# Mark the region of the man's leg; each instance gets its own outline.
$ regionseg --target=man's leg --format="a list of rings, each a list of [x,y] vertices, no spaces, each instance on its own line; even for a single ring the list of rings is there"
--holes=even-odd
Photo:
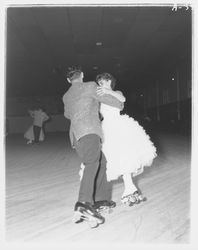
[[[96,177],[95,188],[95,201],[99,201],[104,200],[110,201],[111,200],[112,190],[112,183],[107,181],[106,170],[106,158],[103,152],[101,150],[101,155],[99,169]]]
[[[33,126],[34,136],[34,142],[37,143],[39,142],[40,133],[41,131],[41,127],[37,126]]]
[[[92,204],[94,203],[93,198],[94,188],[95,178],[98,170],[100,157],[101,148],[100,137],[94,134],[90,134],[83,137],[78,141],[75,142],[75,148],[77,153],[81,159],[85,167],[80,185],[79,195],[78,200],[80,202],[88,202]]]

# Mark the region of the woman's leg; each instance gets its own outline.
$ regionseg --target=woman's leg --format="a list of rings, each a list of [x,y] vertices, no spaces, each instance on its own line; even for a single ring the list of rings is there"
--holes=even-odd
[[[125,174],[121,177],[123,177],[124,185],[125,185],[125,189],[121,199],[121,202],[130,206],[134,205],[146,200],[146,197],[143,197],[141,193],[140,193],[135,185],[134,186],[133,180],[131,174]]]
[[[126,173],[128,174],[124,174],[122,177],[124,182],[124,187],[125,187],[122,197],[132,194],[136,191],[137,191],[137,189],[133,182],[133,180],[131,174],[132,173]]]

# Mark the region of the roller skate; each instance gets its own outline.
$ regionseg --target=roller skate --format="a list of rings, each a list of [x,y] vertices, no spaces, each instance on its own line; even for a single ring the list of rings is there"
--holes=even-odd
[[[97,201],[94,203],[94,207],[98,213],[102,214],[104,213],[108,213],[108,214],[113,212],[113,211],[112,207],[113,209],[116,205],[116,203],[115,202],[111,200],[112,201],[104,200],[100,200],[102,201]]]
[[[28,145],[33,143],[33,141],[32,140],[28,140],[26,144]]]
[[[86,202],[85,203],[79,202],[78,201],[75,205],[73,221],[76,223],[81,223],[79,222],[87,221],[90,228],[95,228],[99,226],[99,224],[103,224],[105,221],[104,217],[101,216],[90,203]]]
[[[130,194],[122,197],[121,200],[122,203],[129,206],[134,206],[132,205],[138,204],[143,201],[146,201],[146,197],[143,197],[142,194],[137,191],[136,191],[132,194]]]

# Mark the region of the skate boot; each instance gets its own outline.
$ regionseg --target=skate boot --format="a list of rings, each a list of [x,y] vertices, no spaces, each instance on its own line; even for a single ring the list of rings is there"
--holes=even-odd
[[[106,200],[100,200],[102,201],[97,201],[94,203],[94,207],[98,213],[110,213],[114,210],[111,209],[114,208],[116,206],[116,202],[115,202],[111,200],[110,201]]]
[[[32,144],[33,141],[32,140],[28,140],[27,143],[27,145]]]
[[[146,197],[143,197],[141,193],[137,191],[136,191],[132,194],[130,194],[122,197],[121,200],[122,203],[127,205],[129,206],[133,206],[134,204],[138,204],[143,201],[146,201]]]
[[[84,221],[87,221],[90,227],[93,228],[97,227],[99,224],[103,224],[105,221],[104,217],[101,216],[90,203],[86,202],[85,203],[79,202],[78,201],[75,205],[73,222],[77,223]]]

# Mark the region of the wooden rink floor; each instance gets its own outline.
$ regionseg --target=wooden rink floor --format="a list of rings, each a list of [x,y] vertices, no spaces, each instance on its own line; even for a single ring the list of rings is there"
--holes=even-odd
[[[47,242],[51,241],[56,242],[96,242],[119,243],[123,242],[128,243],[188,243],[190,234],[190,175],[191,169],[190,160],[190,137],[177,135],[161,133],[156,134],[155,138],[158,149],[158,156],[155,160],[151,168],[147,168],[144,173],[135,178],[135,181],[142,192],[147,198],[147,201],[138,205],[131,207],[127,207],[121,203],[120,199],[123,191],[123,184],[121,180],[113,181],[112,199],[117,202],[117,206],[113,211],[113,213],[105,215],[106,222],[95,229],[90,229],[87,223],[74,224],[72,221],[74,205],[78,196],[79,180],[78,170],[79,172],[80,162],[75,152],[70,146],[67,133],[49,133],[46,137],[46,141],[38,146],[31,146],[27,145],[22,135],[9,135],[6,142],[6,240],[9,242]]]

